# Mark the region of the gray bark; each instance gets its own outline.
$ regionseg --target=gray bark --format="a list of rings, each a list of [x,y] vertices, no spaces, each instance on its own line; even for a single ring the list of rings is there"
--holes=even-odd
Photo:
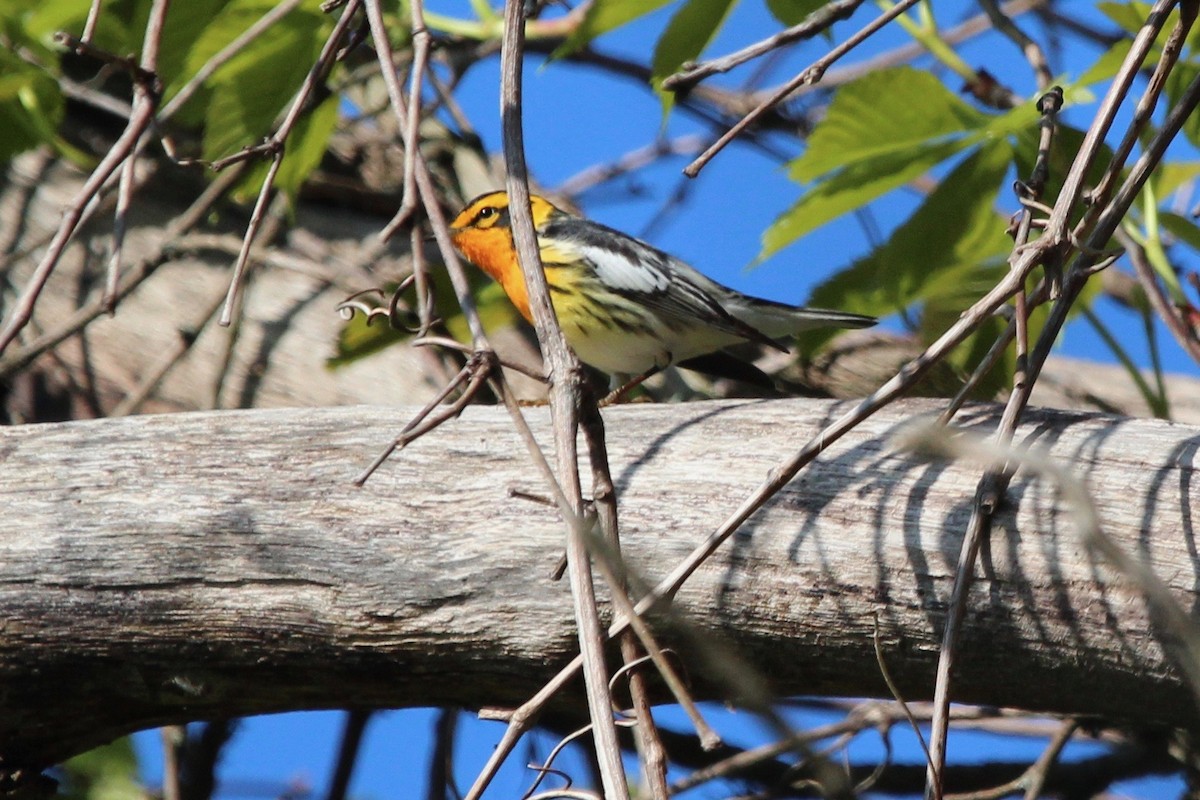
[[[200,413],[0,429],[0,635],[0,767],[37,768],[126,731],[170,722],[304,708],[451,704],[469,707],[520,703],[573,655],[574,626],[567,588],[546,578],[562,549],[563,528],[553,509],[509,496],[508,490],[545,491],[501,409],[479,406],[398,453],[361,489],[350,482],[410,416],[406,408],[351,408]],[[879,414],[848,436],[789,486],[687,584],[676,602],[705,640],[723,640],[764,674],[778,694],[887,695],[871,645],[877,624],[889,667],[908,700],[928,697],[955,564],[979,469],[898,454],[887,442],[899,425],[937,405],[913,400]],[[955,700],[1173,724],[1195,721],[1195,706],[1136,587],[1096,560],[1078,538],[1054,486],[1019,475],[997,519],[970,599]],[[623,552],[636,570],[655,581],[714,529],[772,469],[845,406],[831,402],[797,400],[619,407],[605,411],[615,481],[621,497]],[[1188,611],[1195,609],[1200,568],[1195,542],[1197,428],[1101,415],[1034,411],[1020,431],[1086,478],[1108,535],[1149,562]],[[701,695],[729,693],[709,679],[693,643],[680,645]],[[989,432],[997,419],[991,406],[964,411],[963,424]],[[528,410],[541,441],[550,444],[545,409]]]

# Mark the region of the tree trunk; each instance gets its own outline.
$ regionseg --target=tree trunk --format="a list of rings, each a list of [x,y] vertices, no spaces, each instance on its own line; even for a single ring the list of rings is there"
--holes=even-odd
[[[393,456],[362,489],[350,482],[410,417],[410,410],[376,407],[200,413],[0,429],[0,488],[7,511],[0,523],[0,767],[37,769],[121,733],[171,722],[310,707],[518,704],[574,655],[569,589],[546,576],[562,551],[563,526],[552,509],[508,494],[545,491],[502,409],[478,406]],[[878,626],[888,667],[908,700],[929,696],[946,603],[979,469],[894,453],[887,440],[905,421],[939,404],[912,400],[874,416],[803,473],[687,583],[676,602],[706,637],[720,637],[763,673],[778,694],[887,695],[871,642]],[[1196,720],[1194,704],[1137,589],[1098,561],[1080,541],[1055,486],[1019,475],[996,521],[972,595],[954,693],[958,701],[1176,723]],[[773,468],[846,406],[828,400],[627,406],[606,410],[611,458],[622,505],[622,550],[634,568],[653,582],[710,533]],[[1147,561],[1189,611],[1195,607],[1200,566],[1194,529],[1196,428],[1099,415],[1034,410],[1019,431],[1086,478],[1109,536]],[[684,651],[700,693],[710,697],[731,691],[706,680],[700,657]],[[962,413],[963,425],[990,432],[997,411],[982,405]],[[543,445],[550,445],[545,409],[527,411]]]

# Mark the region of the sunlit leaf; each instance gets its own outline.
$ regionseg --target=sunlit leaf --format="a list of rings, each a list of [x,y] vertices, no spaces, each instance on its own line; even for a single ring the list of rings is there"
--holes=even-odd
[[[938,164],[972,144],[971,140],[965,138],[948,141],[922,142],[902,151],[885,151],[855,162],[805,193],[798,202],[778,217],[763,234],[763,244],[759,260],[765,259],[822,225],[844,214],[854,210],[919,177]]]
[[[197,33],[205,30],[209,23],[216,19],[230,0],[188,0],[183,3],[173,3],[165,20],[158,56],[158,73],[166,88],[164,98],[169,99],[186,80],[190,78],[199,67],[191,58],[191,50],[198,41]]]
[[[811,14],[825,5],[825,0],[765,0],[767,8],[774,17],[784,25],[790,27],[800,23]]]
[[[675,0],[596,0],[588,8],[582,21],[560,46],[552,53],[552,58],[560,58],[570,54],[586,46],[596,37],[616,29],[666,5]]]
[[[64,111],[65,104],[56,82],[50,75],[29,65],[8,51],[0,49],[0,118],[5,121],[0,127],[0,161],[6,161],[19,153],[42,144],[55,141],[55,131]]]
[[[1120,2],[1098,2],[1095,7],[1110,20],[1128,33],[1136,34],[1150,17],[1151,5],[1139,0],[1124,0]]]
[[[217,71],[209,81],[212,91],[207,110],[203,154],[205,159],[214,160],[236,153],[245,146],[256,144],[272,131],[275,120],[292,99],[318,54],[327,33],[324,16],[318,14],[296,13],[281,19],[245,50]],[[234,10],[232,3],[227,12]]]
[[[885,315],[968,285],[981,266],[1000,261],[1012,246],[1005,232],[1005,220],[995,212],[995,200],[1012,158],[1011,148],[1005,141],[996,141],[968,156],[939,185],[905,223],[896,229],[885,244],[817,288],[810,301],[813,306],[850,309],[860,313]],[[980,280],[972,292],[976,297],[991,286],[991,278]]]
[[[1174,237],[1194,250],[1200,253],[1200,228],[1191,219],[1169,212],[1159,212],[1159,224]]]
[[[138,764],[131,738],[125,737],[70,759],[63,766],[64,780],[58,796],[64,800],[145,800],[146,791],[138,782]]]
[[[1191,183],[1200,177],[1200,161],[1177,161],[1163,163],[1154,171],[1152,179],[1157,197],[1166,197],[1187,183]]]
[[[687,0],[674,15],[657,41],[652,61],[652,75],[651,82],[657,89],[665,78],[677,71],[683,64],[697,58],[718,33],[723,23],[737,0]],[[659,92],[665,114],[673,106],[675,96],[673,92]]]
[[[1183,61],[1179,61],[1174,67],[1167,79],[1166,94],[1169,105],[1173,107],[1177,104],[1187,88],[1195,79],[1200,72],[1200,66]],[[1181,130],[1191,144],[1200,148],[1200,114],[1192,113],[1184,121]]]
[[[931,140],[962,135],[985,126],[991,118],[967,104],[929,73],[909,68],[877,71],[839,89],[826,116],[813,131],[804,154],[789,165],[789,173],[794,180],[808,182],[853,163],[885,154],[915,151],[926,147]]]
[[[275,187],[294,196],[310,173],[319,165],[326,151],[329,140],[337,124],[340,99],[336,96],[330,96],[313,110],[300,118],[285,144],[285,154],[275,179]],[[241,183],[251,194],[258,191],[269,167],[269,161],[263,161],[258,163]],[[244,198],[245,193],[238,191],[238,196]]]

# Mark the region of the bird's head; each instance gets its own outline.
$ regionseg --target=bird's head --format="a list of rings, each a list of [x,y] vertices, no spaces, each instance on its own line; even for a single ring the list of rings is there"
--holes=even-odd
[[[511,221],[508,194],[504,191],[494,191],[480,195],[468,203],[453,220],[450,226],[452,236],[458,245],[460,239],[470,240],[490,236],[501,235],[506,237],[511,235]],[[531,208],[534,227],[539,230],[553,217],[565,213],[543,197],[531,194]]]

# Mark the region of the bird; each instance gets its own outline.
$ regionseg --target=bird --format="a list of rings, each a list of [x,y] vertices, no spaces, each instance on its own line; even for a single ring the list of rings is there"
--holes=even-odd
[[[634,378],[618,391],[623,394],[650,376],[672,365],[772,389],[774,381],[752,364],[723,351],[727,347],[749,341],[788,353],[778,340],[812,328],[866,328],[878,322],[873,316],[796,306],[745,295],[704,276],[689,265],[650,244],[602,224],[568,212],[535,193],[530,198],[532,217],[552,306],[567,343],[582,362],[615,378]],[[490,191],[469,201],[450,224],[451,241],[464,257],[500,284],[519,314],[532,323],[527,291],[512,237],[509,197],[505,191]]]

